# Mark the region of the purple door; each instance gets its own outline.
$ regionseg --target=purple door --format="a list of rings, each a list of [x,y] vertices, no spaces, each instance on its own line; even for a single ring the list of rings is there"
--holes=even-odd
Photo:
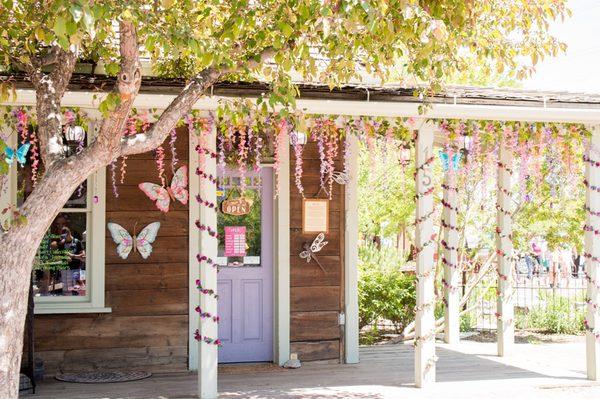
[[[249,213],[242,216],[223,213],[221,207],[218,213],[218,220],[220,237],[218,262],[219,266],[218,285],[219,338],[224,342],[219,350],[219,363],[273,361],[273,345],[272,341],[273,325],[272,297],[273,255],[272,219],[273,213],[273,177],[271,168],[262,168],[261,173],[247,174],[246,187],[243,194],[239,175],[234,171],[228,171],[219,178],[218,198],[220,204],[224,200],[231,200],[243,196],[252,202]]]

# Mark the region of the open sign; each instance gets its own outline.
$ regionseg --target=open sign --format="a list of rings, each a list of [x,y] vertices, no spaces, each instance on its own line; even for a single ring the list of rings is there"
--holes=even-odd
[[[222,202],[221,207],[221,211],[225,214],[236,216],[246,215],[251,211],[252,201],[248,199],[243,197],[233,199],[227,199]]]

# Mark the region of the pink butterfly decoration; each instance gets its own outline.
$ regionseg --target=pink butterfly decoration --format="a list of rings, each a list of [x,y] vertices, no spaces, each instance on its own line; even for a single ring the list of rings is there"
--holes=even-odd
[[[146,182],[139,184],[139,187],[151,200],[156,201],[156,205],[159,210],[163,212],[168,212],[171,200],[177,200],[184,205],[188,204],[189,194],[187,189],[188,181],[188,171],[187,166],[184,165],[177,170],[174,175],[170,187],[163,187],[157,184]]]

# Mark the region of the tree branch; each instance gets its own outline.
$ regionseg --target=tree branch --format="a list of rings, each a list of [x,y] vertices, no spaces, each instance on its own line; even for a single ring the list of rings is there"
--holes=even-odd
[[[56,54],[56,62],[52,71],[48,74],[44,74],[39,66],[31,65],[26,69],[36,92],[36,110],[38,122],[38,133],[40,153],[43,164],[47,170],[55,162],[65,157],[62,135],[61,102],[75,67],[77,56],[76,49],[65,50],[57,47]]]
[[[120,142],[124,133],[125,124],[132,108],[133,102],[139,91],[141,84],[141,66],[139,58],[139,52],[138,39],[136,29],[132,22],[126,21],[122,21],[119,28],[120,34],[120,53],[121,57],[120,66],[120,70],[115,87],[113,92],[118,94],[120,101],[116,107],[102,123],[97,139],[91,147],[92,150],[99,148],[103,150],[98,153],[107,164],[118,156],[120,151]]]
[[[222,76],[245,67],[251,69],[256,68],[274,55],[276,49],[269,47],[262,50],[256,57],[252,57],[245,61],[239,62],[236,67],[230,68],[225,67],[221,68],[207,68],[196,76],[169,105],[163,112],[146,134],[138,134],[125,140],[121,147],[121,155],[131,155],[146,152],[154,149],[160,145],[165,139],[169,132],[176,126],[177,122],[187,114],[198,100],[204,95],[205,91],[219,80]]]

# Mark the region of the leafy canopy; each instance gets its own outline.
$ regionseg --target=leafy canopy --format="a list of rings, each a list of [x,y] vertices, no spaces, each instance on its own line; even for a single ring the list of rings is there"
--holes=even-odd
[[[80,58],[101,62],[108,74],[118,73],[118,21],[127,20],[135,23],[145,55],[151,60],[156,74],[189,78],[208,68],[230,71],[229,79],[261,79],[274,83],[271,103],[292,103],[296,94],[291,80],[319,81],[335,86],[369,74],[386,80],[392,76],[402,78],[409,76],[438,90],[443,78],[463,69],[474,56],[489,68],[501,72],[507,69],[522,74],[530,72],[533,65],[546,55],[557,53],[564,46],[546,33],[549,23],[568,14],[564,0],[306,0],[161,0],[131,1],[1,0],[0,5],[0,70],[13,71],[15,65],[31,65],[41,68],[52,55],[54,45],[59,44],[64,49],[74,46],[78,49]],[[262,62],[261,55],[268,55],[270,62]],[[1,94],[8,95],[5,82]]]

